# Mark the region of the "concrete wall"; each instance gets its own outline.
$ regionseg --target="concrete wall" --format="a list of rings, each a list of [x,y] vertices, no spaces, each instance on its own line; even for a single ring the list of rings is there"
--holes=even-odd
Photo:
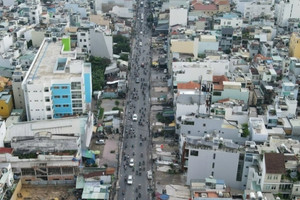
[[[101,57],[105,57],[109,59],[112,59],[113,53],[112,47],[113,45],[112,36],[110,35],[104,35],[106,34],[100,31],[96,31],[93,29],[91,29],[90,32],[90,43],[91,55],[94,56]]]
[[[32,39],[32,43],[33,47],[40,47],[40,46],[42,43],[45,37],[45,31],[38,31],[32,30],[31,33],[32,37],[31,37]]]
[[[242,188],[241,182],[236,180],[238,166],[239,158],[239,153],[230,152],[222,151],[217,150],[217,151],[212,150],[198,149],[193,149],[198,152],[198,156],[192,156],[191,153],[191,149],[190,149],[188,161],[187,180],[187,184],[189,185],[191,179],[203,179],[211,176],[213,171],[213,178],[218,179],[224,180],[226,185],[235,188]],[[213,158],[215,153],[215,159]]]

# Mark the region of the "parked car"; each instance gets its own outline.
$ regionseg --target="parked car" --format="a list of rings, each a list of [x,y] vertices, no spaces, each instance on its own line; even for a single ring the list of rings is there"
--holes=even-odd
[[[105,144],[105,140],[101,139],[99,140],[98,141],[97,139],[96,144],[103,145]]]

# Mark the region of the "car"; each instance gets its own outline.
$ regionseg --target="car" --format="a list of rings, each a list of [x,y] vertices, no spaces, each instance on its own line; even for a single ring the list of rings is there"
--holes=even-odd
[[[167,69],[164,69],[164,74],[167,74]]]
[[[150,170],[148,171],[147,172],[147,177],[150,181],[152,178],[152,171]]]
[[[131,158],[129,164],[130,167],[133,167],[134,165],[134,160],[135,159]]]
[[[137,117],[138,119],[137,114],[133,114],[132,119],[133,121],[137,121]]]
[[[139,45],[142,46],[142,42],[139,42]]]
[[[99,141],[98,139],[95,143],[100,145],[104,145],[105,144],[105,140],[101,139]]]
[[[139,83],[140,81],[140,79],[138,78],[136,78],[136,83]]]
[[[140,30],[140,34],[143,34],[142,30],[141,32]]]
[[[132,175],[128,175],[127,183],[128,185],[132,185],[133,183],[133,176]]]

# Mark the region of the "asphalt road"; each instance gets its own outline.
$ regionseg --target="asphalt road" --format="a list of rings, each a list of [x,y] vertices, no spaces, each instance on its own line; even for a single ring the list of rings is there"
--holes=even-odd
[[[120,166],[117,199],[122,200],[130,200],[141,199],[143,200],[152,199],[152,180],[147,178],[147,171],[152,171],[150,125],[149,121],[150,113],[150,77],[151,55],[150,51],[151,41],[151,31],[147,24],[147,18],[149,11],[148,3],[143,0],[137,0],[137,10],[135,14],[134,33],[132,43],[131,64],[131,68],[128,80],[128,89],[124,124],[123,143],[121,150],[121,159]],[[128,184],[128,178],[129,174],[133,176],[132,184]],[[134,166],[130,166],[130,159],[134,158]],[[137,120],[133,120],[133,114],[137,114]]]

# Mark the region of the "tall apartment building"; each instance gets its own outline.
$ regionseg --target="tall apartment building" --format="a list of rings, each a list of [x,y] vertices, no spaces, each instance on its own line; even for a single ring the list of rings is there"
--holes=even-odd
[[[70,50],[70,39],[65,37],[62,41],[55,39],[46,38],[42,43],[38,52],[33,62],[22,83],[22,88],[24,92],[25,103],[28,120],[39,120],[57,118],[79,114],[86,113],[91,102],[92,91],[91,70],[91,63],[86,63],[82,60],[77,60],[76,57],[77,53]]]

